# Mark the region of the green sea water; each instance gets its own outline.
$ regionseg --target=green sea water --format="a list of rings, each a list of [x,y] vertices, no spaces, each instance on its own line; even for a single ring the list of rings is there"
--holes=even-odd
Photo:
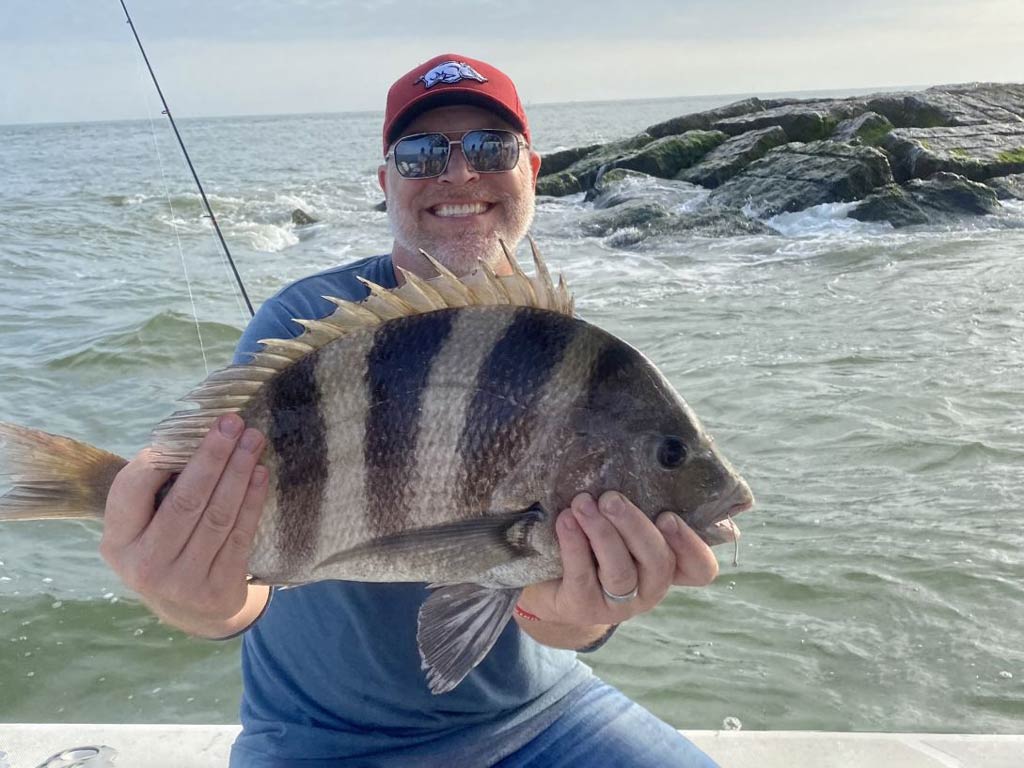
[[[679,728],[717,728],[734,716],[748,729],[1021,732],[1024,719],[1024,532],[1019,507],[1024,489],[1024,208],[1007,205],[999,215],[950,226],[901,230],[851,221],[840,204],[775,218],[782,235],[707,239],[682,236],[626,249],[581,231],[590,207],[577,197],[540,201],[534,233],[552,265],[566,274],[583,316],[624,337],[653,359],[689,401],[756,492],[759,506],[737,520],[744,534],[737,567],[730,547],[720,548],[721,576],[710,588],[675,590],[656,611],[625,624],[612,642],[587,660],[601,675]],[[191,386],[227,362],[246,316],[166,124],[142,122],[0,127],[0,418],[73,436],[130,456]],[[52,522],[0,526],[0,722],[236,722],[240,689],[238,643],[194,640],[157,623],[100,560],[96,524]],[[375,210],[380,114],[349,114],[184,120],[180,126],[250,292],[257,303],[308,272],[389,249],[387,217]],[[681,100],[532,107],[533,133],[542,151],[629,135],[657,121],[727,100]],[[322,221],[298,230],[289,219],[298,206]]]

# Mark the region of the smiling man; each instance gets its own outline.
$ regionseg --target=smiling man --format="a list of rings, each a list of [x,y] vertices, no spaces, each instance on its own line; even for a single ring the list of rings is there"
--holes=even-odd
[[[620,623],[659,604],[672,584],[702,586],[717,575],[717,562],[708,547],[671,512],[652,521],[618,493],[577,496],[556,522],[564,578],[526,587],[510,623],[485,659],[452,691],[435,696],[427,688],[416,643],[417,614],[428,593],[422,584],[319,582],[276,592],[246,583],[246,564],[266,492],[266,470],[258,465],[265,438],[228,414],[206,438],[163,502],[154,510],[154,497],[166,478],[145,450],[119,474],[108,500],[102,554],[160,618],[194,635],[215,638],[244,633],[242,732],[232,751],[232,767],[343,766],[710,766],[712,762],[674,729],[594,676],[574,652],[599,648]],[[511,271],[498,240],[513,247],[524,238],[532,220],[540,156],[532,150],[527,118],[511,79],[487,63],[446,53],[399,77],[388,93],[383,136],[384,159],[378,173],[394,234],[393,251],[298,280],[264,303],[244,334],[235,355],[239,363],[259,348],[259,338],[290,338],[302,331],[290,318],[321,318],[334,310],[324,294],[356,300],[368,295],[358,276],[386,287],[397,286],[396,266],[428,278],[434,273],[421,248],[459,275],[486,259],[499,274]]]

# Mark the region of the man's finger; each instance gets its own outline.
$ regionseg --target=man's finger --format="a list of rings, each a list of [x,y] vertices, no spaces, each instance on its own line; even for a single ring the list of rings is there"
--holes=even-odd
[[[224,542],[210,569],[210,580],[214,583],[229,584],[240,575],[244,577],[248,572],[248,562],[264,506],[268,489],[268,470],[262,466],[257,466],[253,471],[234,526]]]
[[[242,435],[193,532],[181,555],[183,562],[198,570],[209,572],[218,553],[234,530],[240,509],[249,489],[255,468],[264,447],[264,438],[256,429],[247,429]]]
[[[109,491],[106,503],[102,548],[111,552],[116,551],[134,542],[148,526],[153,517],[156,494],[169,477],[170,473],[158,470],[153,467],[151,454],[148,449],[141,452],[117,474]]]
[[[597,574],[601,586],[611,594],[627,594],[640,586],[638,569],[625,542],[615,526],[600,511],[597,504],[589,494],[582,494],[573,499],[572,508],[578,522],[585,533],[596,558],[598,567]]]
[[[139,542],[146,549],[159,552],[167,559],[177,559],[189,540],[232,454],[244,427],[242,420],[235,414],[227,414],[220,417],[204,438],[167,495]]]
[[[604,516],[615,527],[625,544],[638,572],[640,585],[653,594],[646,595],[653,599],[660,596],[671,584],[675,570],[675,562],[672,552],[663,535],[642,511],[616,491],[607,491],[600,497],[599,508]],[[629,592],[630,586],[624,583],[625,592]],[[614,591],[606,584],[609,590]]]
[[[585,596],[592,594],[598,583],[596,569],[589,540],[576,519],[572,510],[562,511],[556,522],[556,530],[558,538],[563,569],[562,584],[568,591],[569,598],[578,600]]]
[[[717,559],[712,551],[688,525],[673,512],[663,512],[656,521],[676,559],[676,567],[673,583],[680,586],[707,586],[717,577],[719,568]]]

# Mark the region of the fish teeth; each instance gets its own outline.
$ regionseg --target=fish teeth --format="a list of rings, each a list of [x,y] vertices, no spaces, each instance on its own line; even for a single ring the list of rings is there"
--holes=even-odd
[[[442,204],[437,206],[432,209],[433,213],[438,216],[444,217],[473,215],[483,213],[488,209],[488,205],[484,203],[470,203],[466,204]]]

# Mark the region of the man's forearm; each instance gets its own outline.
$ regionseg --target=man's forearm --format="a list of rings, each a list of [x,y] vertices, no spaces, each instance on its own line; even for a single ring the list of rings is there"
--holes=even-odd
[[[211,620],[179,612],[172,608],[146,603],[147,607],[163,622],[193,636],[210,639],[224,639],[232,637],[244,631],[260,617],[270,600],[270,586],[249,584],[245,603],[240,611],[228,619]]]

